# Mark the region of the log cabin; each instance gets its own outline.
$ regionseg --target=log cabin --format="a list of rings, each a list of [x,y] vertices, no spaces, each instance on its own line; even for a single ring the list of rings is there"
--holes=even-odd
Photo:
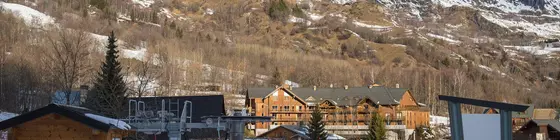
[[[86,108],[65,105],[53,104],[49,104],[48,106],[14,117],[4,121],[0,122],[0,130],[8,130],[8,140],[42,140],[46,139],[51,140],[120,140],[134,132],[128,124],[122,121],[102,116]]]

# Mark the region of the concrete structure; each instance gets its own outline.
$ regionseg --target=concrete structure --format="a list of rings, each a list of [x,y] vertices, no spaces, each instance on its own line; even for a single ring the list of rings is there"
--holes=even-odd
[[[407,129],[413,129],[420,125],[429,126],[429,111],[426,107],[421,107],[416,101],[409,90],[400,88],[389,88],[381,86],[356,87],[350,88],[346,86],[343,88],[294,88],[287,86],[273,88],[250,88],[245,91],[247,95],[247,100],[246,104],[251,115],[256,116],[273,116],[272,122],[268,123],[255,123],[248,127],[258,135],[276,127],[282,125],[297,125],[303,122],[308,122],[313,109],[318,108],[325,114],[324,119],[326,123],[325,129],[329,132],[340,135],[347,138],[357,138],[364,137],[367,133],[367,125],[373,112],[380,113],[386,120],[388,130],[393,131],[404,138]]]

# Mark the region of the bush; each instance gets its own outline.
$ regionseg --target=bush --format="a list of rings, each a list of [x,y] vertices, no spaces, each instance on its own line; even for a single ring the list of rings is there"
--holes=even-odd
[[[108,4],[106,0],[90,0],[89,3],[91,5],[101,10],[105,9],[106,8]]]
[[[286,3],[282,0],[277,0],[279,1],[271,1],[271,2],[268,9],[268,14],[272,19],[277,20],[282,20],[282,21],[286,19],[290,14],[290,10]]]
[[[198,12],[200,8],[201,4],[197,2],[190,4],[187,6],[187,10],[194,13]]]
[[[292,13],[295,17],[304,18],[304,19],[307,18],[306,15],[301,8],[297,5],[295,6],[297,7],[292,8]]]

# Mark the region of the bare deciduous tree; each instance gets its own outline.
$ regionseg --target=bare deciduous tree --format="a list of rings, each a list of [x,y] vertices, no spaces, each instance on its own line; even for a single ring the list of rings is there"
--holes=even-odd
[[[50,79],[58,89],[63,91],[66,104],[73,104],[72,102],[80,100],[70,100],[71,91],[81,83],[84,83],[80,80],[85,76],[85,72],[88,68],[86,61],[87,57],[89,54],[88,47],[91,47],[92,43],[91,37],[87,33],[79,31],[66,29],[57,29],[52,31],[48,38],[49,47],[44,54],[49,62],[45,62],[51,75]]]

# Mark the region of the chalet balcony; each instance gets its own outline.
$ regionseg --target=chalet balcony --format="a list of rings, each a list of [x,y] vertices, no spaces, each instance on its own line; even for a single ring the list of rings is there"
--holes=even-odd
[[[417,111],[428,112],[430,111],[428,107],[424,107],[410,106],[403,106],[405,107],[401,107],[397,108],[397,111]]]
[[[328,130],[368,130],[368,125],[325,125],[325,129]],[[389,130],[406,129],[406,125],[386,125],[385,128]]]

